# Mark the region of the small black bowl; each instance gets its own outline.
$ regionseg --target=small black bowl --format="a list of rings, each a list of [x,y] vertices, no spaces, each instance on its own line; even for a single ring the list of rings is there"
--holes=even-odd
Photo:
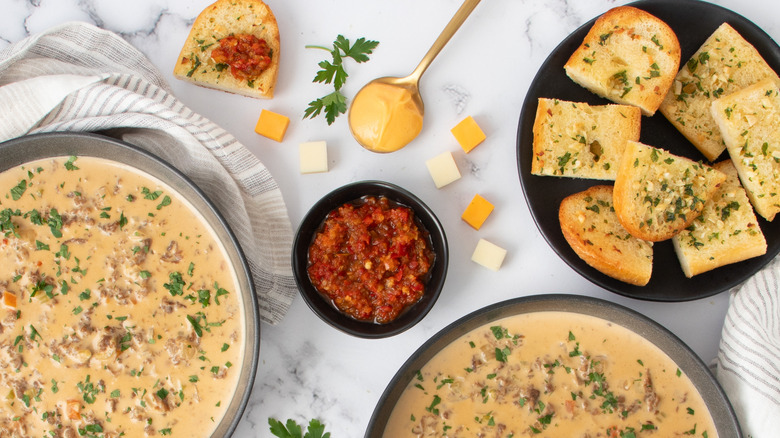
[[[322,320],[335,328],[354,336],[364,338],[383,338],[398,334],[417,324],[432,308],[439,296],[445,280],[448,264],[448,245],[444,229],[431,209],[409,191],[390,183],[379,181],[360,181],[343,186],[326,195],[313,206],[302,220],[295,237],[292,249],[292,268],[298,288],[305,302]],[[383,196],[413,210],[415,217],[428,233],[435,257],[422,299],[404,311],[397,319],[385,324],[357,320],[339,311],[327,298],[322,296],[313,285],[308,275],[308,249],[328,213],[346,203],[358,200],[366,196]]]

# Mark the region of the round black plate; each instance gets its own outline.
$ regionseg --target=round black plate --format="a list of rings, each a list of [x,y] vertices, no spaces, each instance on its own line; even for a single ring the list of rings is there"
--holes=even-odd
[[[558,217],[558,207],[564,197],[605,181],[535,176],[530,174],[533,136],[532,130],[538,98],[542,97],[599,104],[610,103],[579,86],[566,76],[563,66],[593,24],[595,17],[564,39],[541,66],[528,91],[523,105],[518,128],[517,155],[519,176],[527,203],[538,228],[551,246],[562,259],[580,274],[601,287],[624,296],[650,301],[685,301],[712,296],[739,284],[768,263],[780,250],[780,228],[759,218],[759,223],[766,237],[768,248],[766,255],[716,269],[689,279],[685,277],[670,240],[654,244],[654,261],[652,278],[645,287],[635,286],[613,279],[592,268],[576,255],[561,234]],[[780,47],[762,30],[749,20],[734,12],[712,4],[695,0],[644,0],[630,4],[647,11],[668,23],[678,36],[682,50],[681,65],[685,63],[722,22],[727,22],[755,47],[775,71],[780,71]],[[642,117],[640,142],[668,150],[675,154],[706,162],[705,158],[659,111],[652,117]]]

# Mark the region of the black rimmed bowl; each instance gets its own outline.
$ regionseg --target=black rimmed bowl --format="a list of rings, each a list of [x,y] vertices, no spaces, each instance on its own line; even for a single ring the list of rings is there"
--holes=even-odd
[[[138,170],[160,180],[169,186],[190,204],[200,215],[222,245],[235,273],[240,294],[239,302],[244,315],[242,328],[244,332],[243,354],[240,364],[234,364],[237,369],[240,365],[240,374],[232,397],[224,402],[230,403],[225,413],[210,436],[215,437],[227,437],[232,435],[240,421],[249,399],[257,371],[260,343],[260,327],[254,286],[248,264],[239,243],[225,219],[208,197],[185,175],[164,160],[134,145],[103,135],[88,133],[60,132],[28,135],[0,143],[0,172],[32,161],[45,158],[65,156],[94,157],[110,160]]]
[[[379,181],[360,181],[343,186],[327,194],[316,203],[303,218],[295,237],[292,250],[292,266],[295,279],[302,298],[314,313],[325,322],[335,328],[354,336],[364,338],[383,338],[398,334],[412,327],[424,318],[436,302],[444,285],[448,264],[448,247],[445,231],[432,210],[411,192],[391,183]],[[308,249],[326,217],[330,212],[344,204],[356,201],[368,196],[382,196],[403,206],[411,208],[418,223],[427,231],[435,258],[425,285],[425,290],[422,299],[408,308],[396,320],[383,324],[358,320],[341,312],[315,288],[308,275]]]
[[[659,349],[674,361],[680,371],[688,377],[701,396],[713,419],[718,436],[738,438],[743,436],[735,413],[725,393],[705,363],[681,340],[667,329],[649,318],[633,310],[606,300],[571,294],[548,294],[516,298],[497,303],[475,311],[457,320],[437,333],[415,351],[400,368],[385,389],[376,406],[365,432],[364,438],[384,438],[384,432],[393,411],[407,386],[417,378],[419,371],[438,353],[471,331],[507,317],[538,312],[562,312],[592,316],[621,326],[637,334]]]

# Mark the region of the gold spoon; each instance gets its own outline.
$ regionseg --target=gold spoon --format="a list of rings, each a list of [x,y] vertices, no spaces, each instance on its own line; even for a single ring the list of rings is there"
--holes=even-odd
[[[421,131],[424,112],[424,105],[419,89],[420,77],[481,0],[465,0],[413,72],[407,77],[384,77],[375,79],[364,86],[355,96],[349,110],[349,124],[352,135],[364,148],[376,152],[384,153],[396,151],[411,142]]]

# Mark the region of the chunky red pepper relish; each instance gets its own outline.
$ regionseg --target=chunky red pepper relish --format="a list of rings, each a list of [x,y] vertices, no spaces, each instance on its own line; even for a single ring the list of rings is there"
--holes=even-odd
[[[213,50],[211,56],[214,61],[219,64],[226,64],[230,66],[232,75],[239,79],[252,79],[260,75],[271,63],[272,51],[267,42],[250,34],[241,34],[237,35],[231,35],[219,40],[219,46]]]
[[[435,257],[431,249],[427,232],[417,224],[412,209],[393,202],[385,197],[363,197],[356,202],[347,203],[329,213],[309,248],[308,273],[314,287],[342,312],[358,320],[371,321],[381,324],[392,322],[406,309],[420,300],[424,293],[424,285]]]

